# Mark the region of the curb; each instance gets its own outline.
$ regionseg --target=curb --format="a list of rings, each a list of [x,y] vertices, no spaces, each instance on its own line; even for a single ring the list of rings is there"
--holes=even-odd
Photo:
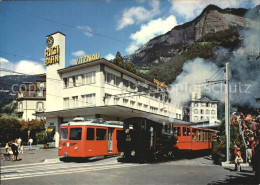
[[[235,164],[233,163],[222,162],[221,165],[221,166],[226,167],[235,167]],[[249,163],[241,163],[240,166],[243,167],[249,167]]]
[[[60,162],[60,158],[56,158],[52,159],[44,159],[43,163],[44,162],[45,163],[49,163]]]

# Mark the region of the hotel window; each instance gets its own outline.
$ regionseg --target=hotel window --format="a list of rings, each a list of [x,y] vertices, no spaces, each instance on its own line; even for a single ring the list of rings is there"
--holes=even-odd
[[[68,88],[68,78],[63,78],[64,86],[64,88]]]
[[[115,78],[116,80],[116,86],[120,86],[121,81],[121,77],[116,76]]]
[[[134,108],[135,104],[135,101],[130,101],[130,107]]]
[[[69,108],[69,98],[63,98],[63,107],[66,108],[64,109]]]
[[[197,115],[196,117],[195,115],[194,120],[197,121],[198,119]]]
[[[209,117],[207,115],[206,119],[209,120]]]
[[[39,85],[42,90],[44,87],[44,82],[40,82],[40,83]]]
[[[123,103],[126,104],[128,103],[128,99],[123,99]]]
[[[157,113],[158,109],[159,108],[153,107],[151,105],[150,109],[152,113]]]
[[[179,114],[179,118],[181,121],[181,114]]]
[[[95,105],[96,101],[95,103],[95,93],[92,94],[82,95],[82,105],[85,106],[91,106]]]
[[[142,92],[143,88],[142,86],[138,85],[137,89],[138,87],[138,92]]]
[[[194,107],[198,107],[198,103],[194,103]]]
[[[213,110],[212,109],[211,114],[215,114],[215,111]]]
[[[208,109],[206,110],[206,114],[209,114],[210,113]]]
[[[43,102],[37,102],[37,111],[39,112],[43,112]]]
[[[210,107],[214,108],[215,106],[215,104],[211,104],[213,105]]]
[[[78,78],[77,76],[73,76],[72,79],[73,83],[73,87],[76,87],[77,86],[76,82]]]
[[[138,108],[141,109],[142,105],[142,103],[138,103]]]
[[[114,98],[114,104],[117,105],[119,104],[119,99],[121,98]]]
[[[123,79],[123,85],[125,89],[128,89],[129,85],[129,81],[125,79]]]
[[[209,107],[209,103],[206,103],[206,107]]]
[[[144,104],[144,109],[147,110],[148,106],[149,105]]]
[[[132,82],[130,82],[130,87],[133,91],[134,90],[136,89],[136,85]]]
[[[202,114],[204,114],[204,110],[202,108],[200,112]]]
[[[78,96],[73,96],[72,99],[73,99],[73,103],[74,107],[78,107]]]
[[[197,108],[196,110],[195,108],[194,113],[197,114],[198,112]]]
[[[23,103],[21,102],[19,102],[18,107],[19,111],[22,112],[23,110]]]
[[[43,97],[43,92],[44,91],[41,90],[37,91],[37,97]]]
[[[203,120],[203,116],[201,116],[201,120]]]
[[[89,84],[96,83],[96,72],[94,72],[96,71],[85,74],[84,84]]]
[[[109,84],[115,85],[116,81],[115,83],[115,78],[116,76],[110,73],[106,72],[105,77],[105,82]]]

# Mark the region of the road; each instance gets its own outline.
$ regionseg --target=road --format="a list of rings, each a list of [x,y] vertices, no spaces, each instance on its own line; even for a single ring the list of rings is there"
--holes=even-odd
[[[1,184],[6,185],[24,184],[28,185],[43,184],[71,184],[75,185],[80,184],[98,184],[102,185],[131,184],[147,184],[151,185],[172,184],[178,184],[182,185],[191,184],[199,185],[204,184],[254,184],[252,169],[248,168],[242,169],[244,172],[235,172],[231,169],[221,167],[213,164],[209,157],[202,157],[194,159],[187,159],[151,164],[121,163],[116,162],[117,157],[110,158],[99,160],[92,160],[85,162],[64,162],[56,160],[50,160],[46,162],[23,164],[4,166],[1,167]]]

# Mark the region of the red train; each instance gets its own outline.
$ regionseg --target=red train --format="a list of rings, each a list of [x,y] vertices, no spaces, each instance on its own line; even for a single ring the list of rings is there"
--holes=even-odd
[[[113,123],[101,120],[89,120],[85,121],[84,118],[75,118],[74,120],[64,124],[60,125],[60,137],[58,153],[59,156],[70,157],[85,157],[104,156],[118,154],[117,143],[117,132],[123,128],[123,126],[118,124]]]
[[[177,150],[195,151],[212,149],[212,142],[214,138],[212,137],[216,135],[216,130],[197,128],[188,126],[180,125],[174,125],[173,127],[173,131],[175,135],[176,135],[178,140],[176,146],[179,149]]]

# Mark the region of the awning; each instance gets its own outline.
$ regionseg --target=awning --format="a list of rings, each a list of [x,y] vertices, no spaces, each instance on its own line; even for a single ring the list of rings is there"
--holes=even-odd
[[[60,117],[64,118],[69,117],[75,117],[79,116],[83,117],[85,116],[98,114],[102,116],[112,116],[119,119],[119,121],[122,121],[128,118],[135,117],[141,117],[149,119],[158,122],[162,123],[165,122],[166,124],[170,122],[171,121],[168,116],[165,116],[153,113],[140,110],[123,106],[119,105],[108,105],[110,106],[105,106],[85,107],[77,108],[54,111],[38,113],[36,114],[47,118],[56,117]],[[183,124],[191,124],[191,123],[179,120],[174,118],[173,123],[185,125]]]

